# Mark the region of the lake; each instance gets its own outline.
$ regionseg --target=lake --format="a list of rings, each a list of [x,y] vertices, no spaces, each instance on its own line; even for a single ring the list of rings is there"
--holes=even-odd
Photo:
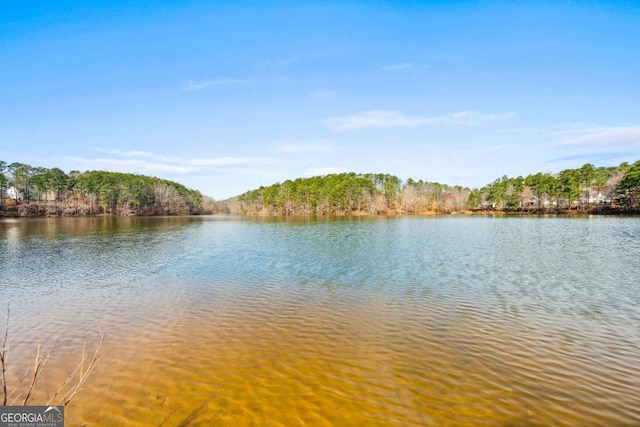
[[[67,425],[376,426],[640,426],[640,218],[604,217],[481,217],[292,219],[214,217],[0,219],[0,312],[10,303],[10,390],[32,362],[38,345],[55,347],[32,404],[44,404],[79,363],[86,342],[86,354],[93,352],[103,330],[105,338],[97,368],[65,411]]]

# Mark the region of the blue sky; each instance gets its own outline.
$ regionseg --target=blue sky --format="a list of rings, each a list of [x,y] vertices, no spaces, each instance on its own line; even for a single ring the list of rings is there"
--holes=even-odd
[[[478,187],[504,175],[514,176],[540,172],[556,172],[590,162],[602,167],[640,159],[640,4],[633,2],[377,2],[71,1],[9,1],[0,2],[0,160],[73,170],[101,169],[146,174],[174,180],[218,199],[288,179],[344,171],[388,173],[407,178]]]

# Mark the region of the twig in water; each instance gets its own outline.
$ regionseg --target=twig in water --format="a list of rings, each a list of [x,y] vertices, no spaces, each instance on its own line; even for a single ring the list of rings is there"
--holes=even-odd
[[[7,344],[9,328],[9,317],[10,309],[9,302],[7,302],[7,306],[6,321],[5,331],[2,348],[0,352],[0,360],[2,375],[3,397],[3,406],[6,406],[8,397],[6,379],[7,354],[8,354]]]
[[[23,400],[18,391],[23,382],[29,375],[30,368],[27,369],[15,388],[11,391],[8,390],[6,375],[8,371],[8,349],[9,321],[10,307],[8,302],[7,304],[5,331],[0,352],[0,368],[2,380],[2,406],[6,406],[10,397],[16,394],[11,403],[12,404],[20,400],[24,407],[28,404],[50,358],[56,344],[55,341],[51,346],[44,357],[41,354],[41,348],[38,344],[37,352],[33,363],[33,371],[30,376],[31,380]],[[104,333],[100,329],[100,341],[89,363],[85,366],[88,357],[85,352],[86,342],[83,346],[82,358],[79,364],[50,399],[46,405],[51,405],[53,401],[77,375],[79,373],[78,379],[77,383],[68,390],[62,399],[62,404],[66,405],[82,390],[85,383],[96,367],[100,354],[104,339]]]

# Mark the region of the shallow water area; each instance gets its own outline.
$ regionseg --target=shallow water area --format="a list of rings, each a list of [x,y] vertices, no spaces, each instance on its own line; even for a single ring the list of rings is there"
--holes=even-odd
[[[34,403],[42,403],[78,364],[85,341],[89,353],[104,330],[105,339],[97,369],[66,410],[67,425],[96,425],[435,426],[640,425],[640,220],[634,218],[498,218],[480,217],[317,219],[280,220],[218,217],[190,218],[85,218],[0,220],[0,302],[11,302],[10,339],[13,361],[12,382],[29,363],[38,343],[56,345]]]

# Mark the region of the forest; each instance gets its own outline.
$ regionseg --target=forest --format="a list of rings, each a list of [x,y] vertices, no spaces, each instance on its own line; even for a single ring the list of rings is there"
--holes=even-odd
[[[504,176],[481,188],[477,189],[412,179],[402,180],[395,176],[387,174],[366,174],[346,173],[295,179],[252,190],[230,199],[216,202],[214,212],[247,215],[319,215],[438,214],[472,212],[567,213],[638,213],[640,190],[640,160],[632,164],[624,163],[614,167],[597,167],[589,163],[575,169],[567,169],[555,174],[539,173],[511,178]]]
[[[189,189],[178,183],[158,178],[134,174],[100,171],[72,171],[67,174],[57,167],[51,168],[36,167],[16,162],[9,164],[0,160],[0,216],[63,216],[86,215],[186,215],[202,213],[203,197],[198,191]]]
[[[58,168],[33,167],[25,164],[0,162],[0,216],[143,215],[185,215],[219,213],[241,215],[393,215],[402,214],[415,215],[481,212],[549,213],[640,213],[640,160],[632,164],[626,163],[611,167],[597,167],[588,163],[579,168],[564,170],[558,173],[537,173],[522,177],[502,177],[480,188],[473,189],[409,178],[405,181],[390,174],[344,173],[289,180],[246,192],[230,199],[216,201],[178,183],[158,178],[134,174],[102,171],[65,172]]]

